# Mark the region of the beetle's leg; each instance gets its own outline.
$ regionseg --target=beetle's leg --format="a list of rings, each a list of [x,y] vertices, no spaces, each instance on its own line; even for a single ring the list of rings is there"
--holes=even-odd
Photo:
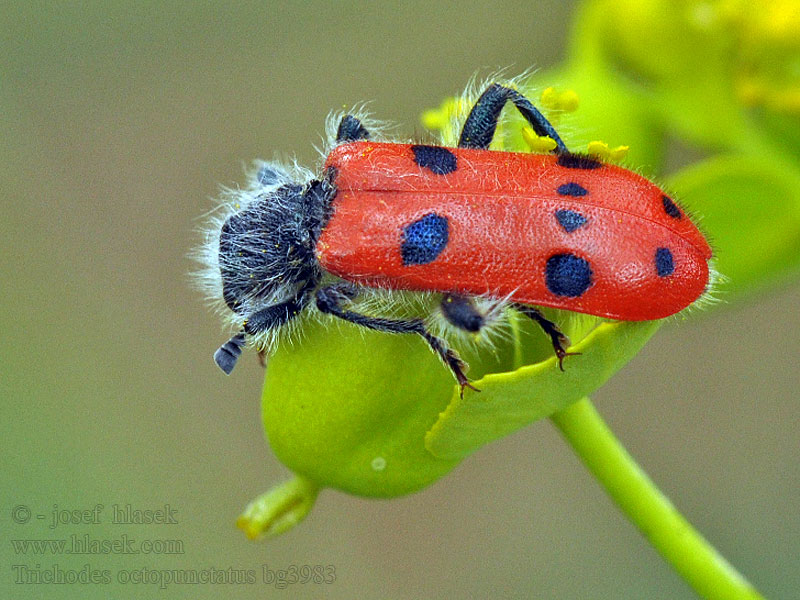
[[[561,332],[556,324],[549,320],[536,308],[522,304],[514,303],[512,307],[531,319],[536,322],[551,339],[552,345],[559,363],[560,370],[564,372],[563,363],[563,359],[567,356],[579,355],[581,353],[576,353],[566,352],[565,347],[569,347],[570,341],[566,335]]]
[[[440,306],[442,313],[449,323],[459,328],[471,333],[477,333],[486,324],[486,317],[475,306],[472,300],[467,297],[455,294],[445,294],[442,299]]]
[[[336,143],[350,142],[363,139],[367,139],[371,136],[368,131],[362,124],[360,120],[353,116],[348,114],[343,117],[339,124],[336,136]]]
[[[459,141],[458,147],[487,149],[493,139],[500,114],[506,102],[511,101],[539,136],[551,137],[556,143],[555,153],[568,153],[568,149],[552,125],[536,107],[524,96],[517,91],[493,82],[482,94],[471,110],[464,124]]]
[[[406,320],[392,319],[368,316],[345,309],[342,304],[351,301],[357,294],[357,288],[349,284],[333,284],[319,289],[316,293],[316,305],[321,312],[329,314],[358,325],[381,332],[398,333],[414,333],[420,335],[440,358],[450,369],[461,388],[462,396],[465,386],[477,391],[470,383],[464,372],[468,366],[458,356],[456,352],[447,346],[445,341],[431,334],[426,328],[422,319],[415,318]]]
[[[260,310],[248,316],[245,321],[243,329],[224,344],[214,353],[214,360],[221,370],[229,375],[235,367],[246,340],[246,335],[254,335],[282,325],[298,315],[307,303],[309,298],[308,291],[304,289],[296,297],[289,300]]]

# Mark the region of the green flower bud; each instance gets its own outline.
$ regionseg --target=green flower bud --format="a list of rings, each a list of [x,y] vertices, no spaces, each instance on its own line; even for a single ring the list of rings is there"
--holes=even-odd
[[[289,530],[307,516],[313,506],[319,491],[319,486],[313,482],[298,476],[274,488],[250,503],[237,521],[237,526],[244,531],[247,536],[252,539],[275,536]]]

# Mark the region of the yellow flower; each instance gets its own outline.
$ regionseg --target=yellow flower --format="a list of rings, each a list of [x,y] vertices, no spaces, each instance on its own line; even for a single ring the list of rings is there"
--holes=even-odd
[[[592,141],[587,146],[587,153],[597,157],[605,161],[617,162],[623,159],[627,154],[629,150],[629,146],[620,145],[612,149],[607,143],[600,141]]]
[[[551,151],[556,148],[556,142],[552,138],[545,136],[538,136],[531,127],[525,126],[522,130],[522,135],[524,140],[532,152],[537,153],[546,153]]]

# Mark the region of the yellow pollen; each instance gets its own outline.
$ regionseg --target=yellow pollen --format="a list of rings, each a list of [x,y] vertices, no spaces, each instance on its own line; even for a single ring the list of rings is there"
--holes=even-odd
[[[526,126],[522,128],[522,135],[524,140],[532,152],[543,153],[549,152],[556,148],[557,144],[553,139],[547,136],[538,136],[531,127]]]

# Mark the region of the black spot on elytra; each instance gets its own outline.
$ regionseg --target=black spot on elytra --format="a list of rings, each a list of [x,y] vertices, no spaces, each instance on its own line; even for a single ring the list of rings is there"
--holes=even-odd
[[[671,251],[667,248],[662,248],[656,249],[655,260],[655,264],[658,276],[661,277],[665,277],[671,275],[674,271],[674,263]]]
[[[403,240],[401,248],[402,261],[405,266],[430,263],[436,259],[446,246],[449,238],[449,226],[447,218],[441,216],[431,212],[403,228],[402,234]]]
[[[599,168],[603,165],[601,162],[591,157],[585,155],[568,153],[562,153],[558,155],[557,164],[566,168],[590,170]]]
[[[555,215],[556,219],[566,232],[570,233],[581,227],[587,222],[587,218],[575,211],[564,209],[555,211]]]
[[[457,159],[454,153],[448,149],[443,147],[422,145],[414,145],[411,147],[414,154],[414,161],[421,167],[426,168],[438,175],[443,175],[448,174],[456,170],[457,166]]]
[[[682,216],[681,212],[677,205],[672,201],[672,199],[665,195],[662,195],[662,203],[666,214],[672,218],[676,219],[680,219]]]
[[[570,183],[563,184],[557,188],[557,193],[561,195],[568,196],[580,197],[584,196],[589,193],[586,189],[577,183],[573,182],[568,182]]]
[[[551,256],[547,261],[545,272],[545,282],[549,291],[557,296],[570,297],[580,297],[592,284],[592,271],[588,261],[573,254],[566,253]]]

